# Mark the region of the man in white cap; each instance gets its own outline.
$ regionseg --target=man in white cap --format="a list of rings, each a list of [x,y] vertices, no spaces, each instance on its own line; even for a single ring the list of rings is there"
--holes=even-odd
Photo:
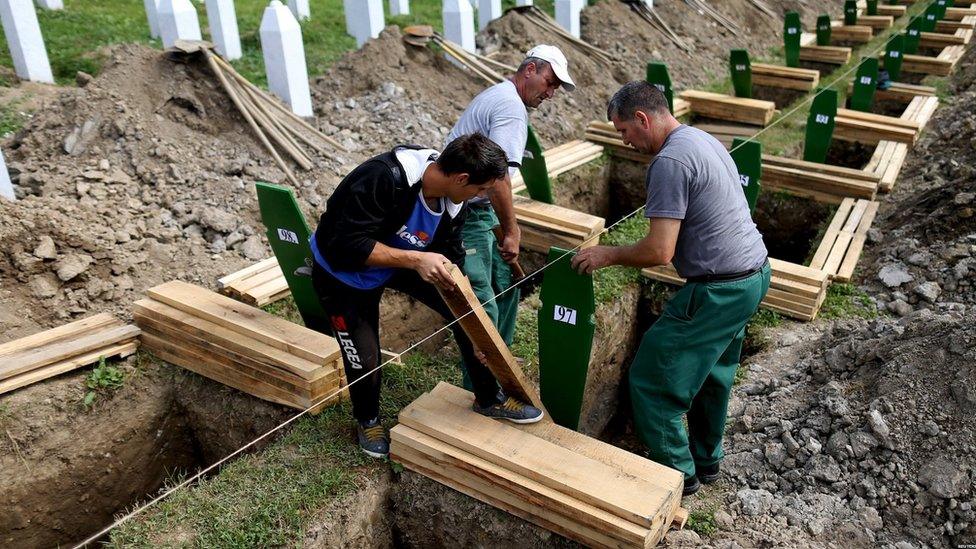
[[[556,46],[538,45],[530,50],[512,77],[483,91],[473,99],[449,134],[447,142],[466,134],[481,133],[505,150],[509,165],[509,177],[499,181],[486,198],[472,200],[462,231],[462,238],[466,253],[464,268],[476,294],[507,345],[511,345],[515,329],[519,293],[517,288],[493,299],[495,295],[509,288],[513,281],[510,265],[518,259],[521,234],[513,208],[511,178],[521,165],[528,133],[528,108],[537,108],[544,101],[553,97],[559,87],[572,92],[576,87],[569,74],[567,58]],[[493,229],[500,224],[502,235],[501,242],[496,239]],[[466,363],[464,385],[470,389]]]

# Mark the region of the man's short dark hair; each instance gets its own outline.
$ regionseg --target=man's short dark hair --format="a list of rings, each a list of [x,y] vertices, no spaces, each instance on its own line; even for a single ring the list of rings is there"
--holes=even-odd
[[[638,110],[647,113],[657,113],[661,114],[670,112],[669,104],[665,95],[659,88],[645,81],[633,81],[626,84],[615,93],[608,104],[607,111],[607,119],[611,121],[615,115],[622,120],[632,119]]]
[[[461,136],[450,142],[437,159],[437,163],[443,172],[448,175],[467,173],[469,176],[467,184],[472,185],[480,185],[503,178],[506,174],[508,169],[508,162],[506,154],[498,145],[479,132]]]
[[[546,68],[550,66],[549,62],[537,57],[526,57],[520,64],[517,70],[518,73],[523,73],[529,64],[534,64],[536,69],[536,73],[540,73],[544,72]]]

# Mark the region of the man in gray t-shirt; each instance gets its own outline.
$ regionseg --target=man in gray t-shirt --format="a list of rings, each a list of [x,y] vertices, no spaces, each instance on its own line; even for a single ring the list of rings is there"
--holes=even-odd
[[[471,101],[447,137],[448,142],[466,134],[481,133],[505,150],[509,163],[509,176],[489,192],[487,198],[471,200],[462,231],[462,239],[467,253],[463,269],[470,280],[474,292],[499,331],[506,344],[511,345],[514,334],[519,294],[517,287],[495,297],[512,286],[512,272],[508,264],[516,261],[519,252],[520,234],[512,202],[511,176],[516,173],[522,162],[528,131],[528,108],[535,108],[554,95],[559,87],[571,92],[576,87],[569,74],[567,60],[558,48],[548,45],[538,45],[530,50],[512,77],[483,91]],[[501,238],[496,238],[493,230],[498,225],[501,229]],[[465,387],[470,384],[465,376]]]
[[[644,212],[649,221],[648,235],[632,246],[613,247],[599,246],[579,251],[571,263],[581,274],[612,265],[647,267],[671,264],[687,282],[668,302],[656,323],[646,332],[628,375],[637,432],[649,449],[650,458],[685,473],[685,496],[695,493],[702,483],[718,480],[728,402],[741,351],[745,327],[769,289],[770,269],[763,240],[752,220],[734,162],[721,143],[703,131],[683,125],[672,116],[664,94],[648,82],[631,82],[619,90],[610,101],[607,115],[624,140],[643,153],[656,155],[647,172],[647,199]],[[681,419],[687,414],[688,433]]]

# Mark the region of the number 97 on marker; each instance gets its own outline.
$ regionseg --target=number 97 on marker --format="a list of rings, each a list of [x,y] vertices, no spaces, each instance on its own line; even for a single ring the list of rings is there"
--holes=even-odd
[[[576,326],[577,321],[577,310],[559,305],[554,306],[554,315],[553,319],[556,321],[565,323]]]

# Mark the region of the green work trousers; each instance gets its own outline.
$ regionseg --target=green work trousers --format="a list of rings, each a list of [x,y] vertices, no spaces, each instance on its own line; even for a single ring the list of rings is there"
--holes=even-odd
[[[722,443],[732,385],[739,362],[746,324],[757,310],[769,287],[771,270],[768,262],[760,271],[749,277],[738,281],[687,284],[668,301],[661,316],[644,335],[629,374],[630,389],[636,429],[641,439],[648,446],[650,459],[681,471],[688,479],[696,474],[696,466],[712,466],[723,459]],[[684,427],[682,418],[687,413],[688,433]]]
[[[520,289],[516,288],[496,298],[497,294],[510,287],[513,276],[510,266],[502,259],[492,229],[499,224],[498,219],[492,208],[469,207],[461,235],[466,254],[463,270],[469,279],[475,294],[501,335],[505,343],[510,346],[514,336]],[[471,391],[471,384],[468,378],[467,365],[462,361],[463,378],[464,387]]]

